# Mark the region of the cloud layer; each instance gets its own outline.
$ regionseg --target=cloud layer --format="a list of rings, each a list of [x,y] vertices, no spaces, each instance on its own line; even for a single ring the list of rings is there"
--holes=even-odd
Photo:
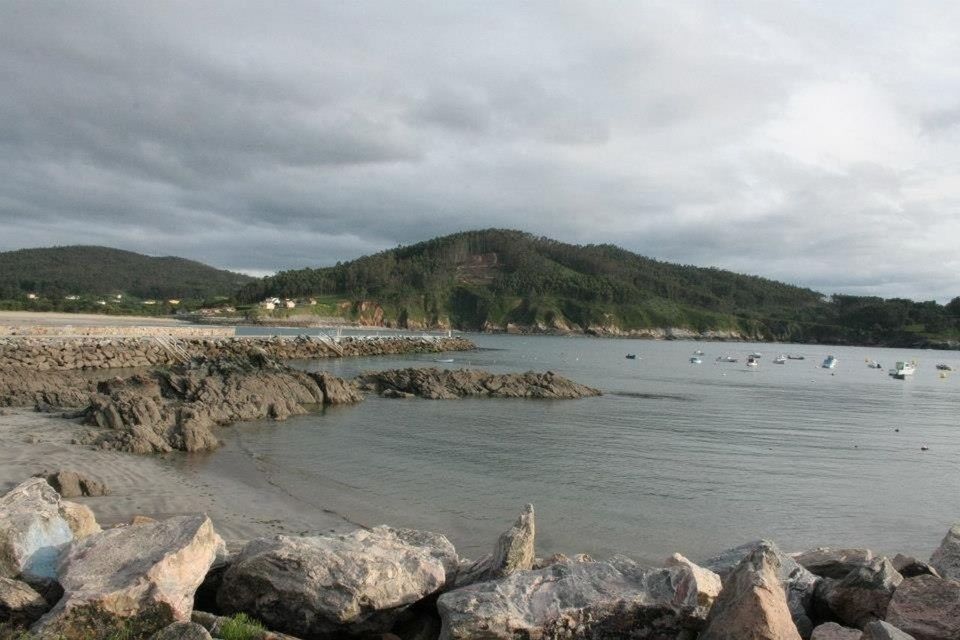
[[[835,292],[947,300],[960,292],[960,45],[960,4],[947,2],[773,3],[762,0],[725,3],[387,2],[76,3],[16,0],[0,10],[0,250],[85,242],[194,258],[227,268],[258,273],[328,263],[458,230],[493,226],[517,228],[571,242],[611,242],[663,260],[729,268]]]

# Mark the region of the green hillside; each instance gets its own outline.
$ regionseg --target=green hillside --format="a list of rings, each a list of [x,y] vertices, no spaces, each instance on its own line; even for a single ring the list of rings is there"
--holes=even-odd
[[[761,339],[861,344],[917,344],[935,340],[956,340],[960,333],[960,297],[944,307],[936,303],[848,296],[832,296],[770,280],[717,269],[672,264],[646,258],[612,245],[571,245],[517,231],[493,229],[465,232],[383,252],[326,268],[288,271],[247,284],[239,293],[240,302],[252,303],[269,296],[314,300],[313,313],[408,327],[447,326],[462,329],[505,329],[509,324],[521,330],[545,331],[566,330],[600,333],[670,327],[702,331],[724,331]],[[295,312],[275,311],[276,316],[304,311],[300,305]]]
[[[37,304],[59,309],[91,302],[106,297],[116,298],[117,294],[131,298],[165,300],[169,299],[198,300],[233,295],[239,287],[254,280],[247,276],[217,269],[195,261],[174,257],[152,257],[128,251],[96,246],[66,246],[60,247],[25,249],[0,253],[0,300],[14,301],[27,299],[30,294],[37,295]],[[73,301],[65,301],[66,296],[81,298]]]

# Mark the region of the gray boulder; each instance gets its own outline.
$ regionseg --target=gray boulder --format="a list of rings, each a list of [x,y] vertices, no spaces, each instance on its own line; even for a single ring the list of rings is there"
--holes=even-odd
[[[624,557],[616,557],[606,562],[558,563],[539,570],[518,572],[498,580],[483,582],[442,594],[437,603],[442,622],[441,640],[461,640],[479,638],[490,640],[514,640],[518,638],[610,640],[631,637],[653,640],[671,640],[702,627],[705,615],[701,606],[703,594],[698,591],[695,575],[688,567],[646,568]]]
[[[32,478],[25,481],[0,498],[0,577],[19,578],[32,583],[43,583],[57,578],[57,566],[61,555],[74,537],[72,530],[62,510],[60,496],[43,478]]]
[[[369,530],[359,530],[349,534],[308,537],[279,537],[250,541],[233,561],[225,574],[217,598],[219,606],[226,613],[244,612],[260,620],[272,629],[304,637],[340,637],[387,632],[405,607],[437,593],[451,582],[456,572],[458,559],[454,547],[444,536],[433,533],[379,526]]]
[[[527,504],[512,527],[500,535],[492,553],[485,556],[458,571],[454,587],[460,587],[475,583],[506,576],[519,571],[532,570],[535,560],[535,521],[533,505]]]
[[[820,547],[793,555],[794,560],[799,564],[815,575],[827,578],[841,579],[854,569],[867,565],[874,559],[874,554],[870,549]]]
[[[42,596],[24,582],[0,577],[0,624],[5,623],[15,626],[25,627],[32,624],[49,610],[50,606]]]
[[[827,622],[816,627],[813,631],[810,640],[861,640],[861,630],[845,627],[833,622]]]
[[[941,577],[956,580],[960,580],[960,522],[952,526],[948,531],[937,550],[931,556],[930,563],[939,573]]]
[[[875,621],[868,624],[864,629],[861,640],[916,640],[914,637],[906,633],[886,622],[882,621]]]
[[[886,622],[911,635],[918,640],[957,640],[960,636],[960,582],[927,575],[904,579],[894,593],[886,613]]]
[[[705,629],[699,636],[700,640],[800,640],[800,635],[793,621],[779,575],[781,561],[778,552],[770,546],[760,545],[744,558],[732,573],[728,575],[721,593],[710,612]]]
[[[816,597],[819,608],[826,617],[833,618],[846,625],[861,628],[873,621],[884,619],[891,597],[903,578],[886,558],[877,558],[867,565],[850,572],[842,580],[826,579],[818,586]]]
[[[90,536],[74,544],[61,562],[60,581],[64,589],[64,596],[51,611],[38,622],[34,630],[54,637],[61,636],[68,640],[92,637],[106,637],[124,630],[136,636],[147,636],[176,621],[189,621],[195,592],[217,556],[223,553],[224,544],[206,515],[176,517],[154,523],[110,529]]]
[[[941,577],[938,571],[930,564],[919,560],[911,556],[906,556],[902,554],[897,554],[891,561],[894,567],[904,578],[915,577],[921,575],[932,575],[937,577]]]
[[[741,562],[745,558],[757,549],[763,547],[768,548],[777,556],[778,562],[775,568],[782,587],[784,588],[787,601],[793,620],[802,637],[809,637],[813,629],[813,600],[817,585],[822,580],[804,568],[788,555],[780,551],[775,542],[764,540],[757,540],[726,551],[699,564],[717,573],[725,583],[726,579]]]

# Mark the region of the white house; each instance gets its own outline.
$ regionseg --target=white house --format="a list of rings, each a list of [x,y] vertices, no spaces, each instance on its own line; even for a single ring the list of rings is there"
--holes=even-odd
[[[28,293],[27,296],[28,299],[32,300],[36,300],[38,297],[38,295],[34,293]]]
[[[79,296],[77,295],[69,295],[64,297],[64,299],[70,301],[74,301],[79,300]]]
[[[295,301],[290,299],[286,299],[284,303],[286,308],[291,309],[296,307],[296,303]]]
[[[276,308],[276,304],[269,300],[267,300],[260,303],[261,308],[270,311],[274,310]]]

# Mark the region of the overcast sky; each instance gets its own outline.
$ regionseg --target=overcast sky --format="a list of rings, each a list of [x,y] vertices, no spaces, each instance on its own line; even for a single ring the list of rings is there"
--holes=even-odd
[[[960,293],[960,2],[887,1],[479,2],[59,2],[6,0],[0,4],[0,250],[59,244],[100,244],[160,255],[179,255],[250,273],[322,265],[464,229],[507,226],[575,243],[612,243],[662,260],[728,268],[833,292],[947,300]]]

